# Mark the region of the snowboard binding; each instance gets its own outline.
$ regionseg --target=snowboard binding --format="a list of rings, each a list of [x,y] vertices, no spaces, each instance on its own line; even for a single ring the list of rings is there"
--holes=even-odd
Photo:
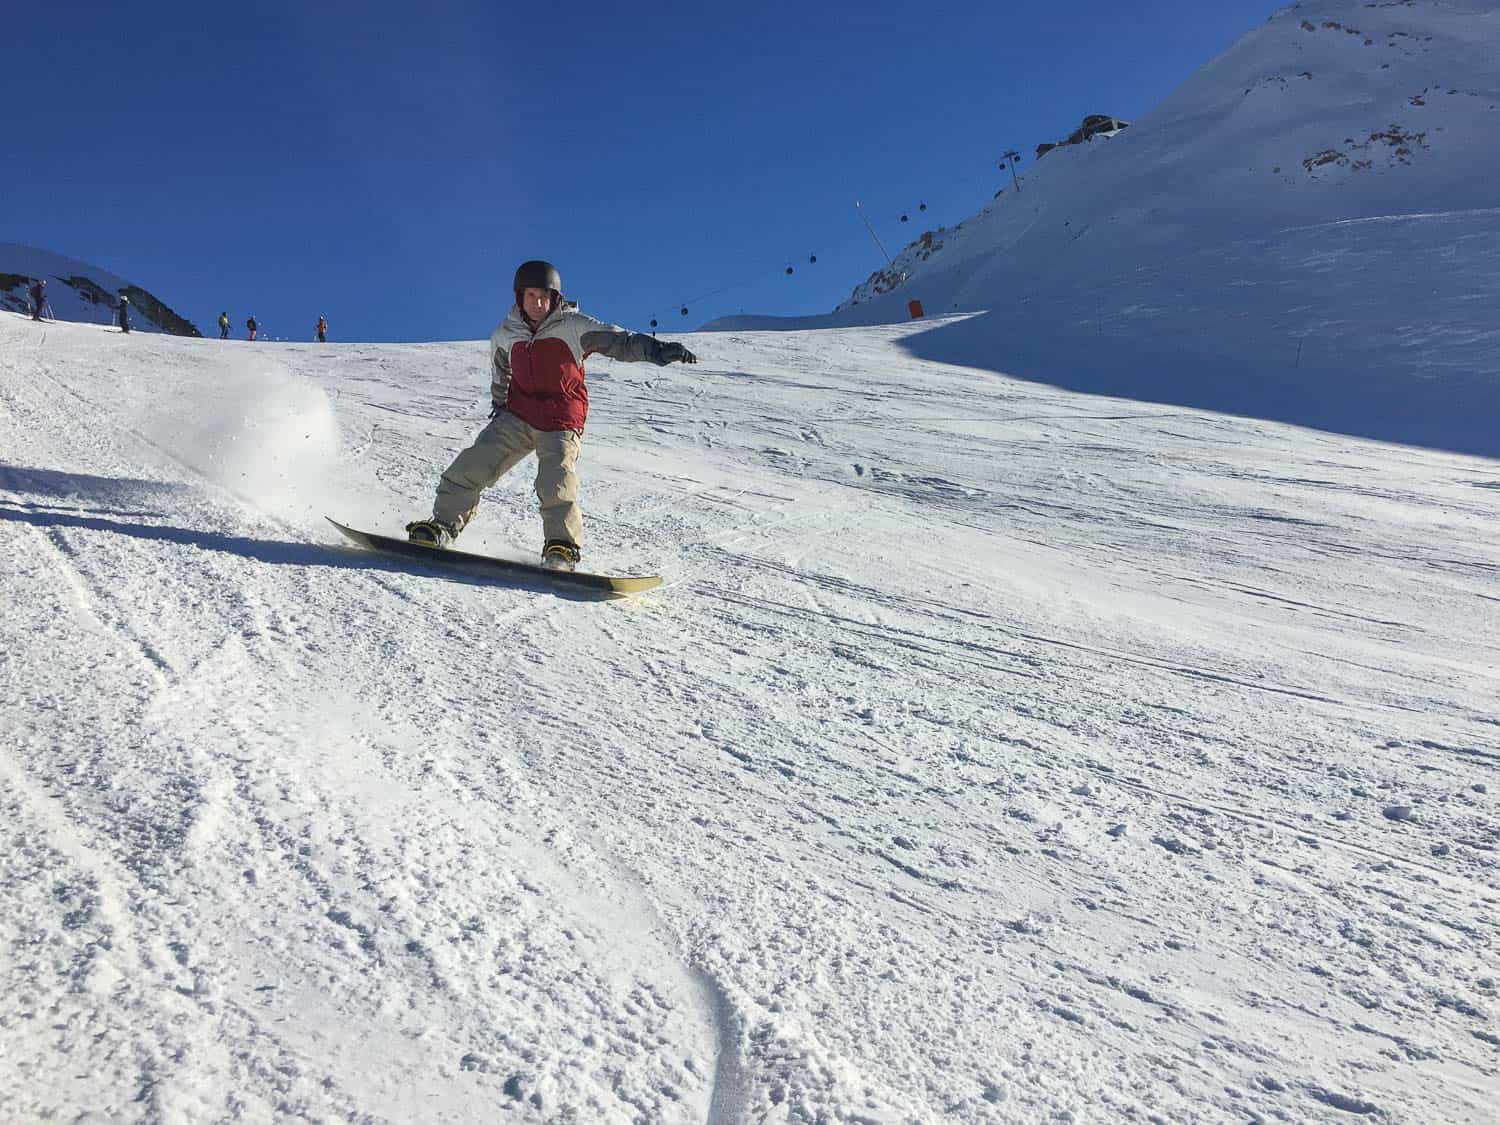
[[[435,520],[429,519],[411,522],[406,525],[408,541],[436,548],[446,548],[456,537],[458,530]]]
[[[576,545],[567,540],[553,539],[546,541],[542,554],[542,565],[548,569],[574,571],[581,558],[581,552]]]

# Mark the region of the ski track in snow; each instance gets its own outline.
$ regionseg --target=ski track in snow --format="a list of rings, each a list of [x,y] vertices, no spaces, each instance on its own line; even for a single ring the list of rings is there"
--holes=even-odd
[[[390,529],[426,507],[438,470],[481,424],[478,345],[282,347],[110,336],[88,326],[33,327],[6,314],[0,323],[0,509],[19,549],[5,556],[0,765],[0,1117],[148,1120],[312,1118],[360,1121],[883,1121],[1483,1119],[1497,1098],[1496,893],[1500,474],[1494,463],[1205,413],[1083,396],[909,358],[902,328],[702,336],[692,373],[591,363],[594,406],[583,466],[589,559],[611,569],[661,569],[669,585],[645,598],[597,604],[398,566],[339,546],[323,514]],[[525,468],[487,495],[465,547],[529,554],[538,523]]]

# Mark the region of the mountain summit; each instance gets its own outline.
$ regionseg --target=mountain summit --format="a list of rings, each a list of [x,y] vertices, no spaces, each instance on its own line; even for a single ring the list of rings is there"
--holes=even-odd
[[[816,327],[900,322],[915,298],[932,314],[983,313],[911,338],[916,355],[1019,375],[1073,389],[1227,411],[1401,442],[1500,456],[1500,436],[1488,422],[1500,407],[1500,350],[1494,346],[1493,312],[1500,304],[1500,213],[1493,186],[1500,175],[1500,6],[1490,0],[1321,0],[1285,8],[1196,73],[1164,102],[1118,135],[1055,149],[1028,167],[978,214],[951,228],[926,232],[858,287],[832,315],[792,321],[739,317],[716,322],[714,328]]]
[[[1157,108],[1119,136],[1051,151],[978,215],[954,228],[925,234],[857,289],[839,310],[875,305],[890,319],[900,319],[907,297],[881,304],[877,300],[898,276],[932,311],[981,308],[1035,290],[1043,280],[1129,283],[1131,272],[1232,241],[1279,236],[1299,227],[1360,219],[1427,218],[1492,208],[1494,175],[1500,168],[1492,140],[1500,126],[1500,6],[1477,0],[1414,0],[1374,4],[1359,0],[1326,0],[1287,7],[1200,70]],[[1492,228],[1497,218],[1490,212],[1479,219]]]
[[[50,315],[59,320],[106,324],[114,323],[121,293],[131,299],[133,330],[197,337],[202,333],[148,290],[96,266],[41,249],[14,243],[0,243],[0,308],[18,312],[29,311],[28,288],[34,279],[47,280]]]

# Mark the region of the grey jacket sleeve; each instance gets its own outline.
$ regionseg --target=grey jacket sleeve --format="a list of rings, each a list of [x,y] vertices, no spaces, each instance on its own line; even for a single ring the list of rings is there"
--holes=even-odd
[[[571,326],[577,333],[581,358],[594,354],[601,354],[613,359],[626,362],[651,362],[660,364],[660,342],[650,335],[630,332],[620,327],[603,322],[580,312],[574,311]]]
[[[630,332],[610,325],[581,333],[581,343],[585,354],[601,354],[613,359],[628,362],[648,362],[659,363],[660,342],[650,335]]]

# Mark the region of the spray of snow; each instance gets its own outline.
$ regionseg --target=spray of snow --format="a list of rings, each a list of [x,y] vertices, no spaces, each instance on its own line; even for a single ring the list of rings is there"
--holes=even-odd
[[[267,355],[236,350],[215,363],[209,377],[179,386],[176,393],[138,421],[137,432],[159,450],[269,516],[303,525],[329,510],[360,510],[360,495],[368,492],[369,482],[356,487],[340,464],[341,437],[334,404],[322,388],[289,372],[284,364]]]

